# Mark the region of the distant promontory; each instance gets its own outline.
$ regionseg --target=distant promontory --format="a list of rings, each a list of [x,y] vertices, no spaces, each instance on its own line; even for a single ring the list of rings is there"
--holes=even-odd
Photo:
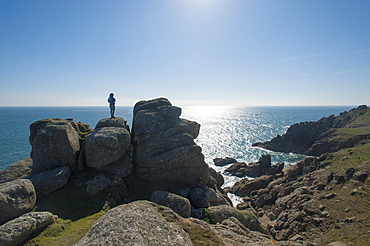
[[[277,136],[270,141],[254,143],[252,146],[256,146],[275,151],[299,153],[307,155],[318,156],[327,152],[333,152],[343,148],[353,147],[359,142],[370,137],[370,127],[368,120],[370,117],[370,110],[366,105],[362,105],[347,112],[344,112],[337,116],[332,115],[328,117],[325,117],[315,122],[303,122],[294,124],[289,127],[285,134]]]

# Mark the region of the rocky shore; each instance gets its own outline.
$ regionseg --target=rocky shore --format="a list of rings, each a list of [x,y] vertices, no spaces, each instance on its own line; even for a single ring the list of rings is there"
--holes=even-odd
[[[369,109],[366,105],[362,105],[347,112],[344,112],[337,116],[332,115],[328,117],[325,117],[315,122],[303,122],[292,125],[288,128],[287,132],[281,136],[279,135],[272,139],[272,140],[261,143],[255,143],[252,145],[275,151],[300,153],[308,155],[317,156],[329,152],[334,152],[344,148],[349,148],[354,146],[361,141],[370,138],[369,124],[367,120],[370,114]],[[355,128],[359,130],[356,134],[344,134],[347,133],[346,129],[352,129]]]
[[[223,176],[205,163],[201,148],[194,143],[201,129],[198,123],[180,118],[181,108],[174,106],[165,97],[141,102],[135,104],[132,131],[123,118],[110,118],[99,121],[95,128],[72,119],[44,119],[30,125],[31,156],[14,164],[0,172],[0,245],[38,244],[37,237],[43,230],[47,231],[60,220],[67,218],[76,221],[102,211],[103,215],[85,232],[69,245],[319,245],[326,241],[321,232],[333,217],[330,202],[339,197],[334,191],[346,186],[353,198],[363,195],[368,186],[369,154],[359,155],[357,149],[352,149],[351,156],[343,160],[345,167],[337,168],[335,156],[327,153],[308,158],[294,165],[284,168],[284,163],[272,164],[270,155],[262,156],[257,162],[247,164],[231,158],[215,158],[216,166],[229,165],[226,170],[227,175],[234,175],[244,178],[231,187],[223,187]],[[279,136],[268,142],[256,144],[262,147],[285,146],[281,151],[308,153],[333,151],[360,145],[366,149],[370,144],[365,138],[352,135],[345,144],[337,144],[336,148],[326,147],[329,137],[344,128],[366,129],[370,124],[365,116],[370,112],[365,105],[336,117],[331,116],[314,123],[304,123],[291,126],[285,135]],[[243,198],[243,202],[234,207],[227,195],[228,191]],[[290,141],[287,147],[282,141]],[[344,143],[343,137],[337,143]],[[330,244],[336,240],[328,239]]]

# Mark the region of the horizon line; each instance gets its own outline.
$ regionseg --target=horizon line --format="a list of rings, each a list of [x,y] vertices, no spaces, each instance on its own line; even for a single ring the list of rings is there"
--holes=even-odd
[[[199,105],[190,105],[180,106],[183,107],[232,107],[236,108],[237,107],[353,107],[362,106],[362,105],[369,106],[366,104],[346,105],[335,105],[331,104],[315,105],[210,105],[206,104],[202,105],[201,104]],[[0,105],[0,107],[109,107],[109,105],[105,106],[101,105]],[[134,105],[116,105],[116,107],[134,107]],[[173,104],[172,104],[174,106],[178,106]]]

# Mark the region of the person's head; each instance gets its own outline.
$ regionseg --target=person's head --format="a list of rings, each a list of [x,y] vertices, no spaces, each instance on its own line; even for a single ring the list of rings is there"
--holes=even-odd
[[[110,97],[113,97],[114,95],[114,93],[110,93]]]

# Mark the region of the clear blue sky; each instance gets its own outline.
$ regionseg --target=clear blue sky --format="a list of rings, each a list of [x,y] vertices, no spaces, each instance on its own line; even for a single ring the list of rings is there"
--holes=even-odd
[[[198,105],[347,105],[370,104],[370,0],[347,1],[335,0],[128,0],[31,0],[0,0],[0,106],[86,106],[104,106],[109,92],[115,92],[118,106],[130,106],[141,100],[163,96],[169,98],[172,103],[179,106]]]

